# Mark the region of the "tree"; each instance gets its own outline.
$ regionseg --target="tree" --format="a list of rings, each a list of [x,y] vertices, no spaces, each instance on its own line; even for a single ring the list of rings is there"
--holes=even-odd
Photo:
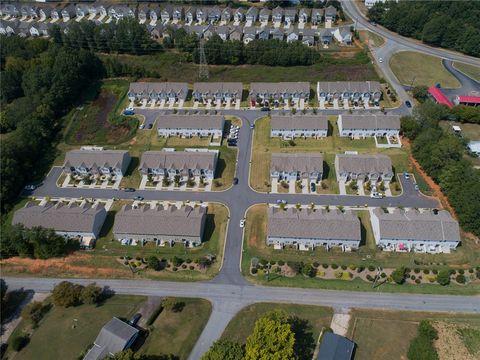
[[[159,259],[155,256],[151,256],[147,259],[147,263],[148,267],[156,271],[162,270],[161,269],[161,263]]]
[[[450,273],[449,271],[444,269],[445,270],[440,270],[438,274],[437,275],[437,281],[440,285],[444,286],[449,284],[450,282]]]
[[[406,269],[404,267],[400,267],[392,272],[391,276],[395,283],[399,284],[403,284],[405,280]]]
[[[289,360],[294,358],[294,354],[295,336],[292,330],[287,313],[283,311],[276,310],[266,314],[256,322],[253,332],[247,339],[245,349],[245,360],[268,360],[272,359],[281,360]]]
[[[13,350],[18,352],[19,351],[23,349],[28,343],[29,341],[29,337],[26,335],[19,335],[21,336],[17,336],[12,339],[11,343]]]
[[[55,305],[59,306],[68,307],[78,305],[80,301],[80,295],[82,290],[82,286],[67,281],[63,281],[55,286],[52,292],[53,301]]]
[[[36,327],[45,314],[49,309],[49,306],[44,304],[43,303],[38,301],[34,301],[26,306],[22,311],[21,315],[22,319],[33,322],[34,327]]]
[[[148,358],[146,355],[134,353],[132,349],[128,349],[117,353],[115,355],[111,355],[105,358],[105,359],[112,360],[148,360]]]
[[[243,346],[235,342],[227,340],[219,340],[214,343],[206,353],[202,356],[201,360],[242,360],[245,354],[245,350]]]
[[[414,86],[412,90],[412,94],[415,99],[422,103],[428,99],[428,87],[423,85],[417,85],[419,86]]]
[[[163,299],[161,303],[162,308],[168,311],[175,312],[180,312],[184,309],[185,303],[177,300],[174,298],[166,297],[168,298]]]
[[[103,288],[98,286],[97,287],[95,282],[88,285],[81,289],[80,297],[79,300],[84,303],[87,304],[96,304],[101,301],[101,300],[103,296]]]

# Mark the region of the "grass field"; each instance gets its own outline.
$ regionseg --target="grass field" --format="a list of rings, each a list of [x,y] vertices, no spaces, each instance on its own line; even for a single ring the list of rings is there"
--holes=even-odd
[[[440,58],[415,52],[407,51],[403,51],[391,57],[390,62],[390,67],[400,82],[405,85],[411,85],[413,80],[413,85],[420,85],[433,86],[439,82],[443,88],[456,88],[460,87],[460,84],[443,66]]]
[[[176,298],[176,300],[185,304],[181,312],[175,312],[163,310],[149,329],[150,332],[144,343],[140,348],[139,353],[154,357],[156,356],[172,354],[178,357],[179,360],[183,360],[187,359],[209,318],[211,313],[212,307],[208,301],[203,299],[198,299]]]
[[[128,318],[133,315],[145,298],[137,296],[114,295],[99,306],[93,305],[87,305],[65,308],[55,306],[47,313],[37,329],[33,330],[30,343],[14,357],[18,360],[28,360],[75,359],[92,344],[101,328],[114,316],[124,318]],[[30,324],[22,320],[10,338],[10,340],[17,335],[32,331]]]
[[[282,81],[355,81],[378,80],[378,76],[368,58],[357,48],[338,51],[323,52],[324,61],[310,66],[276,67],[260,65],[208,65],[209,75],[209,81],[240,81],[244,83],[259,81],[277,82]],[[102,55],[102,57],[113,57],[121,63],[146,69],[148,71],[158,73],[160,77],[157,81],[182,81],[191,83],[198,79],[198,65],[188,62],[184,54],[172,52],[166,52],[161,54],[137,56],[129,55]]]
[[[265,117],[256,121],[252,150],[252,162],[250,178],[251,185],[255,190],[266,192],[270,191],[270,162],[272,153],[281,152],[290,153],[309,152],[324,153],[324,181],[327,185],[327,189],[321,192],[326,193],[338,193],[338,186],[336,178],[334,164],[335,154],[344,152],[348,150],[354,150],[360,153],[384,154],[390,156],[396,172],[410,171],[410,166],[406,151],[402,149],[377,149],[373,138],[355,140],[345,137],[340,137],[335,115],[329,118],[329,133],[327,138],[319,139],[294,139],[295,146],[292,146],[278,138],[270,138],[271,121],[269,117]]]
[[[379,47],[383,46],[385,42],[384,38],[372,32],[365,30],[361,31],[359,31],[360,39],[360,40],[364,42],[368,42],[375,47]]]
[[[262,303],[258,303],[249,306],[241,310],[230,322],[222,335],[222,338],[237,342],[244,344],[247,338],[253,331],[256,320],[260,318],[265,313],[276,309],[283,310],[292,316],[296,316],[301,319],[306,320],[308,323],[305,330],[309,333],[313,341],[317,341],[319,334],[323,327],[329,327],[331,322],[332,314],[332,309],[326,307],[302,305],[288,304]]]
[[[478,67],[462,63],[456,62],[454,62],[453,65],[456,69],[464,73],[468,76],[478,81],[480,81],[480,67]]]
[[[473,329],[480,329],[480,316],[476,315],[475,316],[459,314],[431,313],[415,312],[385,311],[378,311],[354,309],[351,314],[350,327],[347,336],[353,340],[357,345],[355,357],[356,360],[391,360],[406,359],[407,352],[411,341],[417,334],[418,325],[421,320],[425,319],[444,322],[454,327],[459,325],[473,327]],[[473,346],[473,351],[480,340],[474,337],[473,342],[470,337],[464,343]],[[473,331],[467,331],[468,334],[476,333]]]
[[[126,95],[128,88],[128,81],[124,80],[106,80],[98,84],[92,84],[91,88],[85,91],[86,101],[82,106],[72,110],[68,117],[68,127],[65,132],[65,140],[67,144],[75,145],[92,144],[104,145],[113,144],[119,144],[128,140],[134,135],[138,125],[138,120],[134,118],[123,117],[120,114],[127,101]]]
[[[412,285],[406,284],[399,286],[387,283],[374,290],[370,283],[357,279],[352,281],[311,279],[299,274],[293,278],[273,275],[268,279],[265,275],[253,276],[249,274],[250,265],[252,258],[280,261],[289,261],[311,263],[315,262],[328,264],[366,266],[372,265],[387,268],[393,268],[404,266],[411,268],[430,268],[435,267],[440,268],[446,264],[454,266],[469,266],[480,262],[479,246],[472,241],[464,241],[462,246],[450,254],[424,254],[383,252],[377,250],[371,227],[369,213],[364,210],[357,211],[362,227],[361,232],[362,236],[361,245],[358,251],[347,253],[335,248],[328,251],[320,247],[312,251],[300,251],[288,248],[277,250],[265,243],[267,227],[266,205],[259,204],[250,208],[247,214],[242,261],[242,273],[253,283],[275,286],[308,287],[347,290],[354,290],[388,292],[451,293],[478,293],[480,289],[478,285],[460,286],[452,285],[445,287],[430,285]]]

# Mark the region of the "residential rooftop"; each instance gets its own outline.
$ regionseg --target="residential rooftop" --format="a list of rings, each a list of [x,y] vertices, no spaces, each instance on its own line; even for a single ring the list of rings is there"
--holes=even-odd
[[[214,170],[215,163],[218,152],[216,151],[145,151],[142,156],[139,169],[200,169],[205,169]]]
[[[338,164],[337,170],[341,172],[354,173],[358,174],[365,173],[382,173],[384,174],[392,172],[392,164],[391,160],[388,156],[384,155],[377,154],[373,155],[363,154],[337,154],[335,162]]]
[[[400,116],[398,115],[368,114],[370,115],[346,114],[341,115],[343,129],[400,129]]]
[[[157,128],[160,129],[222,129],[224,118],[222,115],[160,115],[157,121]]]
[[[272,130],[295,130],[299,129],[306,130],[328,130],[328,120],[327,116],[323,115],[309,116],[311,115],[288,115],[284,116],[278,115],[271,115],[271,126]]]
[[[275,171],[282,172],[282,171],[291,172],[295,171],[312,173],[310,172],[323,172],[323,155],[318,153],[296,153],[292,154],[284,153],[273,153],[271,157],[271,171]]]

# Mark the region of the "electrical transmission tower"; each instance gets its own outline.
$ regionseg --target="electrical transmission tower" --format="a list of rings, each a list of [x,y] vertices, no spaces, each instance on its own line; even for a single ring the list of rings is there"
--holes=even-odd
[[[204,43],[204,38],[200,39],[199,48],[200,63],[199,66],[199,78],[203,80],[205,80],[209,78],[209,73],[207,59],[205,54]]]

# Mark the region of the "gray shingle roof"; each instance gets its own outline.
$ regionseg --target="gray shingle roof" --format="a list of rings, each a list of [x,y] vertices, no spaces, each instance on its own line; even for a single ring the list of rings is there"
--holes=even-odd
[[[425,241],[442,241],[446,240],[461,241],[458,222],[451,216],[449,212],[445,210],[439,211],[436,216],[433,211],[426,211],[421,213],[417,210],[407,210],[396,209],[391,213],[385,213],[381,208],[376,208],[373,213],[379,218],[380,230],[380,237],[388,239],[399,239]]]
[[[214,170],[215,161],[218,153],[213,151],[198,152],[178,151],[147,151],[142,154],[140,165],[140,169],[186,169],[205,169]]]
[[[318,355],[317,360],[348,360],[352,359],[355,347],[355,343],[344,337],[330,332],[326,332],[323,336]]]
[[[188,90],[188,83],[172,82],[133,82],[135,83],[130,83],[129,92],[139,93],[143,92],[147,93],[154,92],[158,93],[165,92],[173,92],[182,94],[186,97]]]
[[[218,129],[222,130],[223,122],[223,115],[161,115],[157,121],[157,128],[160,129]]]
[[[289,115],[285,116],[275,115],[271,115],[271,126],[272,130],[284,129],[287,130],[297,130],[295,129],[304,130],[328,130],[328,120],[327,116],[323,115],[309,116],[311,115]]]
[[[297,153],[293,154],[281,153],[273,153],[271,159],[271,171],[285,171],[289,172],[293,171],[308,172],[323,172],[323,155],[315,153]]]
[[[388,156],[376,154],[377,155],[370,155],[360,154],[356,155],[352,154],[337,154],[336,156],[335,163],[338,164],[338,171],[343,172],[359,174],[364,173],[379,173],[386,174],[392,172],[392,164],[391,160]]]
[[[76,204],[67,205],[62,203],[52,204],[47,204],[43,207],[30,202],[23,207],[15,212],[12,223],[15,224],[22,224],[28,228],[40,226],[62,232],[81,232],[94,233],[94,228],[95,220],[99,218],[104,222],[106,217],[106,212],[104,206],[100,204],[94,206],[87,204],[80,206]]]
[[[314,211],[310,209],[302,209],[301,211],[294,208],[290,208],[283,210],[271,206],[268,210],[268,237],[281,237],[286,238],[290,237],[301,238],[318,239],[357,240],[361,240],[361,228],[359,219],[350,210],[343,213],[338,210],[333,210],[328,213],[325,209]]]
[[[360,93],[381,91],[381,86],[379,82],[375,81],[340,81],[335,82],[318,82],[317,87],[319,90],[319,92],[325,92],[329,93],[338,92],[360,92]]]
[[[342,121],[342,125],[343,129],[391,129],[400,130],[400,115],[379,115],[375,114],[363,115],[359,115],[341,114]]]
[[[127,234],[168,236],[190,236],[201,237],[204,223],[205,223],[207,212],[207,207],[198,207],[194,208],[186,206],[179,209],[173,205],[167,208],[159,206],[152,208],[147,205],[135,209],[128,205],[124,205],[120,211],[116,214],[113,232],[118,235]]]
[[[103,167],[110,167],[124,169],[130,161],[130,156],[127,150],[83,150],[73,150],[66,153],[65,161],[63,167],[65,169],[72,167],[77,167],[84,166],[88,168]]]
[[[243,84],[240,82],[194,82],[193,92],[205,93],[209,93],[211,94],[219,92],[220,93],[234,93],[238,94],[241,99],[243,88]]]
[[[123,350],[133,337],[137,336],[139,330],[124,322],[115,317],[103,327],[95,340],[94,345],[89,351],[84,358],[84,360],[101,360],[110,354],[114,354]]]
[[[310,82],[279,82],[275,83],[263,82],[252,82],[250,86],[250,93],[257,94],[255,93],[272,92],[297,92],[310,93]]]

